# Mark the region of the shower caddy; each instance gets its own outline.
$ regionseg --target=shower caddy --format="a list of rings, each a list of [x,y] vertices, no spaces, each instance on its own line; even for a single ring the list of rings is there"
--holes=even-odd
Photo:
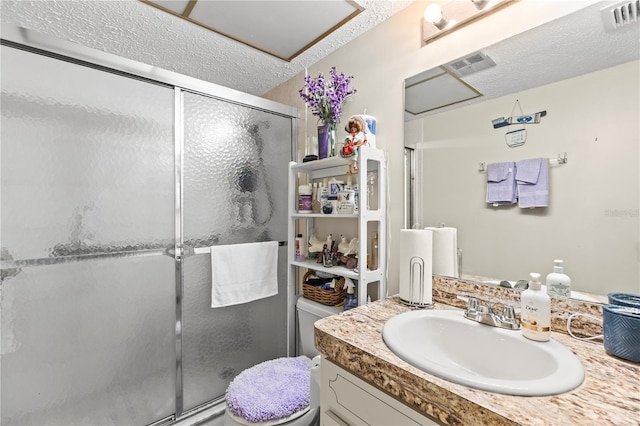
[[[358,306],[366,304],[369,296],[371,300],[386,298],[386,169],[385,154],[383,150],[366,146],[360,148],[358,159],[358,173],[353,175],[354,181],[359,186],[359,196],[358,211],[350,214],[297,213],[298,199],[297,189],[300,182],[310,182],[320,179],[345,176],[353,159],[349,158],[335,157],[301,163],[291,162],[289,166],[288,215],[288,284],[297,289],[306,270],[323,272],[352,279],[356,284]],[[326,267],[312,259],[301,261],[295,260],[295,240],[298,233],[304,233],[307,243],[317,225],[323,229],[330,229],[332,223],[336,223],[340,226],[358,223],[352,228],[357,230],[358,244],[358,265],[356,269],[348,269],[343,266]],[[372,237],[378,233],[378,264],[376,269],[370,271],[367,267],[367,259],[370,254]],[[370,194],[367,190],[370,186],[367,180],[370,173],[375,173],[375,183]],[[371,194],[375,195],[376,202],[369,204]]]

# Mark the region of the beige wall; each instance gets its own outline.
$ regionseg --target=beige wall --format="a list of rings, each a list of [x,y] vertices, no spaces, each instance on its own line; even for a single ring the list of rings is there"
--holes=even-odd
[[[403,149],[404,145],[403,82],[405,78],[447,62],[511,36],[596,2],[595,0],[573,1],[521,0],[513,5],[426,46],[421,48],[421,19],[427,1],[418,1],[350,43],[344,46],[309,68],[308,75],[315,76],[320,72],[327,74],[332,66],[336,66],[339,72],[354,76],[353,85],[359,91],[346,105],[343,117],[365,112],[377,118],[377,146],[388,153],[388,205],[388,294],[397,294],[399,273],[397,261],[399,231],[403,226]],[[268,92],[264,97],[300,108],[300,118],[305,119],[304,106],[297,91],[303,86],[303,73]],[[298,140],[303,147],[305,130],[310,134],[315,133],[316,119],[309,114],[306,130],[302,119]],[[339,133],[339,141],[346,135]]]

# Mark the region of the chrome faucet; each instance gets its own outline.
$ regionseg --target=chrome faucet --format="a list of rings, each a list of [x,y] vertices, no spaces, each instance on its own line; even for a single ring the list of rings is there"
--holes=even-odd
[[[503,305],[500,315],[494,312],[497,304],[490,302],[486,305],[480,304],[477,298],[471,297],[457,297],[467,301],[467,307],[464,313],[465,318],[484,324],[501,328],[516,330],[520,328],[520,325],[516,318],[514,305]]]

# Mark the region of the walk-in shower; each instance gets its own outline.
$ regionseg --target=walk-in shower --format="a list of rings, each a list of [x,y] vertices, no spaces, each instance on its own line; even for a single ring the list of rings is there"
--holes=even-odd
[[[286,282],[286,247],[279,247],[279,295],[242,305],[214,309],[210,307],[211,277],[209,254],[194,254],[194,248],[266,240],[286,241],[286,181],[296,129],[296,109],[61,41],[45,40],[27,30],[4,27],[2,36],[1,103],[1,312],[1,425],[140,425],[169,423],[222,400],[229,381],[240,371],[265,360],[293,354],[293,295]]]

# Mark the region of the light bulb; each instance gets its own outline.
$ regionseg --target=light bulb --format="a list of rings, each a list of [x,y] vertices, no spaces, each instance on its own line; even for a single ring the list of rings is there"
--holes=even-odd
[[[471,0],[472,2],[478,10],[481,10],[485,8],[490,3],[489,0]]]
[[[441,8],[438,4],[434,3],[430,3],[424,12],[424,18],[428,21],[435,24],[437,22],[442,19],[442,10]]]
[[[445,17],[439,4],[432,3],[425,9],[424,16],[425,20],[431,23],[441,30],[447,25],[447,18]]]

